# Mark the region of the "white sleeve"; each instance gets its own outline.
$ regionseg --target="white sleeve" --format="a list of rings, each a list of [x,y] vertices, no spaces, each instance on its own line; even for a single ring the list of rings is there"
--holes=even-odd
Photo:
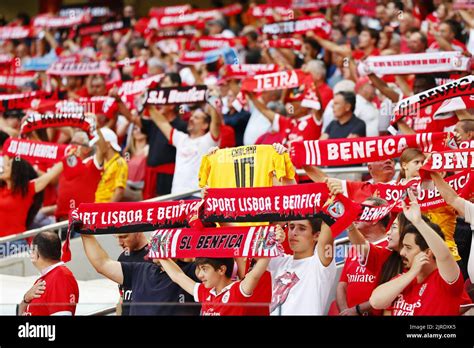
[[[171,144],[176,147],[180,146],[183,140],[187,139],[189,136],[185,133],[180,131],[175,128],[172,129],[171,140]]]
[[[72,316],[72,312],[68,311],[57,311],[59,312],[52,313],[51,316]]]
[[[280,130],[279,124],[280,114],[276,113],[275,114],[274,119],[272,123],[272,130],[275,132],[279,132]]]
[[[194,301],[196,302],[200,302],[199,299],[199,294],[198,289],[199,291],[199,285],[200,287],[201,283],[197,283],[197,281],[194,286],[193,293]]]
[[[467,200],[464,200],[464,201],[465,221],[469,223],[470,223],[472,231],[473,229],[474,231],[474,204]]]

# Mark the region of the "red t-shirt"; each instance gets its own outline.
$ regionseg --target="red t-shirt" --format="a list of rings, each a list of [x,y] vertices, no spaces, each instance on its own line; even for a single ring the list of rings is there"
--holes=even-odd
[[[56,212],[55,214],[57,218],[68,216],[70,210],[78,207],[80,203],[93,203],[95,200],[95,193],[98,184],[101,178],[101,170],[95,162],[94,157],[90,157],[82,161],[78,158],[74,156],[63,159],[64,170],[59,179],[57,206]]]
[[[219,146],[220,148],[235,147],[235,133],[234,129],[230,126],[228,125],[222,124],[220,128],[220,133]]]
[[[406,117],[405,122],[416,132],[442,132],[446,131],[445,128],[452,127],[457,123],[458,119],[454,113],[450,113],[445,115],[434,115],[434,114],[438,108],[435,108],[431,106],[426,106],[428,107],[423,108],[418,111],[420,113],[415,117]]]
[[[362,303],[368,301],[373,291],[378,285],[380,275],[383,265],[392,252],[386,248],[388,243],[385,238],[383,241],[378,243],[377,245],[370,243],[370,248],[366,260],[359,260],[359,258],[355,248],[351,249],[352,258],[347,258],[341,274],[340,282],[347,282],[346,297],[347,304],[349,308]],[[380,313],[372,313],[375,314],[382,314]]]
[[[333,91],[326,83],[322,83],[321,85],[317,87],[320,95],[321,101],[320,99],[322,109],[321,110],[321,111],[325,111],[324,110],[330,101],[331,100],[333,99]]]
[[[296,119],[275,114],[275,117],[273,123],[273,130],[277,131],[282,137],[286,140],[285,143],[291,143],[296,141],[311,140],[315,140],[320,138],[321,134],[322,120],[319,124],[312,115],[309,115]]]
[[[260,305],[250,306],[248,307],[246,315],[255,316],[270,316],[270,305],[272,297],[272,280],[270,272],[266,271],[263,274],[258,283],[250,300],[252,302]]]
[[[459,315],[460,306],[463,302],[463,298],[464,284],[462,275],[460,274],[457,280],[452,284],[448,284],[440,275],[437,268],[422,283],[418,283],[416,278],[412,281],[396,299],[389,309],[394,316],[414,316]]]
[[[369,56],[376,56],[380,55],[380,50],[379,52],[378,48],[374,48],[367,56],[365,55],[364,51],[357,49],[353,51],[352,56],[355,59],[353,60],[359,61]]]
[[[202,303],[201,316],[239,316],[248,315],[248,306],[240,305],[249,302],[254,302],[251,296],[244,294],[240,287],[241,281],[236,281],[225,287],[217,296],[215,292],[215,288],[209,289],[205,287],[202,283],[196,283],[194,290],[194,298],[196,302]]]
[[[0,237],[6,236],[26,231],[26,221],[28,212],[33,202],[35,191],[34,181],[30,181],[28,187],[28,193],[23,197],[20,193],[12,194],[11,190],[6,186],[0,188]]]
[[[23,315],[28,316],[48,316],[58,312],[67,311],[75,315],[76,305],[79,299],[79,290],[77,282],[72,273],[61,261],[58,264],[54,265],[52,269],[36,281],[35,284],[42,280],[46,282],[45,292],[38,298],[33,299],[28,305]]]

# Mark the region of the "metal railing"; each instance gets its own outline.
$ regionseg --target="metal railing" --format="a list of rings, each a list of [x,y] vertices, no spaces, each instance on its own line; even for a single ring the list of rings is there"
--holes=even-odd
[[[47,231],[58,231],[68,226],[68,220],[58,222],[38,228],[29,230],[24,232],[0,238],[0,244],[10,242],[35,236],[36,234]],[[200,190],[195,190],[177,194],[170,194],[161,196],[146,200],[143,202],[157,202],[171,200],[175,200],[193,195],[193,194],[200,193]]]

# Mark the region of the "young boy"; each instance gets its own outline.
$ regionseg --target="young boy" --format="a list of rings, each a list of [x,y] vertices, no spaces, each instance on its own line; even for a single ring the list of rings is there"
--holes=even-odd
[[[270,260],[269,258],[264,258],[258,259],[251,271],[242,280],[233,282],[231,278],[234,266],[234,260],[231,258],[196,258],[195,262],[198,270],[198,278],[202,283],[197,283],[189,277],[170,259],[160,259],[161,265],[172,280],[183,288],[187,292],[193,295],[196,302],[202,303],[201,315],[206,316],[234,316],[249,315],[249,309],[254,301],[253,292],[266,269]]]

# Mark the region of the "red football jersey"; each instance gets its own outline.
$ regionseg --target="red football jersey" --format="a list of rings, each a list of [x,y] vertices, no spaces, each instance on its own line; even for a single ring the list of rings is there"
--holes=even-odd
[[[298,119],[294,119],[276,114],[275,116],[273,129],[279,133],[285,139],[285,143],[289,144],[296,141],[310,140],[314,140],[318,139],[321,135],[322,120],[318,123],[312,115],[305,116]]]
[[[388,241],[386,239],[376,244],[370,244],[370,248],[366,260],[359,260],[359,256],[355,248],[351,248],[351,258],[347,258],[341,274],[340,282],[347,282],[346,298],[347,304],[349,308],[362,303],[368,301],[373,291],[378,285],[380,275],[383,265],[392,252],[386,248]],[[377,312],[372,314],[381,314]]]
[[[209,289],[205,287],[202,283],[196,283],[194,290],[194,298],[196,302],[202,303],[201,316],[239,316],[248,315],[248,306],[240,305],[253,301],[252,295],[245,295],[241,289],[241,281],[237,281],[230,284],[226,287],[216,296],[215,288]]]
[[[422,283],[418,283],[416,277],[398,296],[389,309],[394,316],[418,316],[455,315],[459,315],[460,306],[463,302],[463,278],[461,274],[453,284],[448,284],[440,275],[437,268]]]
[[[35,284],[42,280],[46,282],[45,292],[38,298],[33,299],[28,305],[23,315],[28,316],[48,316],[60,312],[69,312],[73,315],[75,314],[76,306],[79,299],[79,290],[77,282],[72,273],[64,264],[62,261],[52,266],[53,267],[48,272],[40,277],[35,283]]]

